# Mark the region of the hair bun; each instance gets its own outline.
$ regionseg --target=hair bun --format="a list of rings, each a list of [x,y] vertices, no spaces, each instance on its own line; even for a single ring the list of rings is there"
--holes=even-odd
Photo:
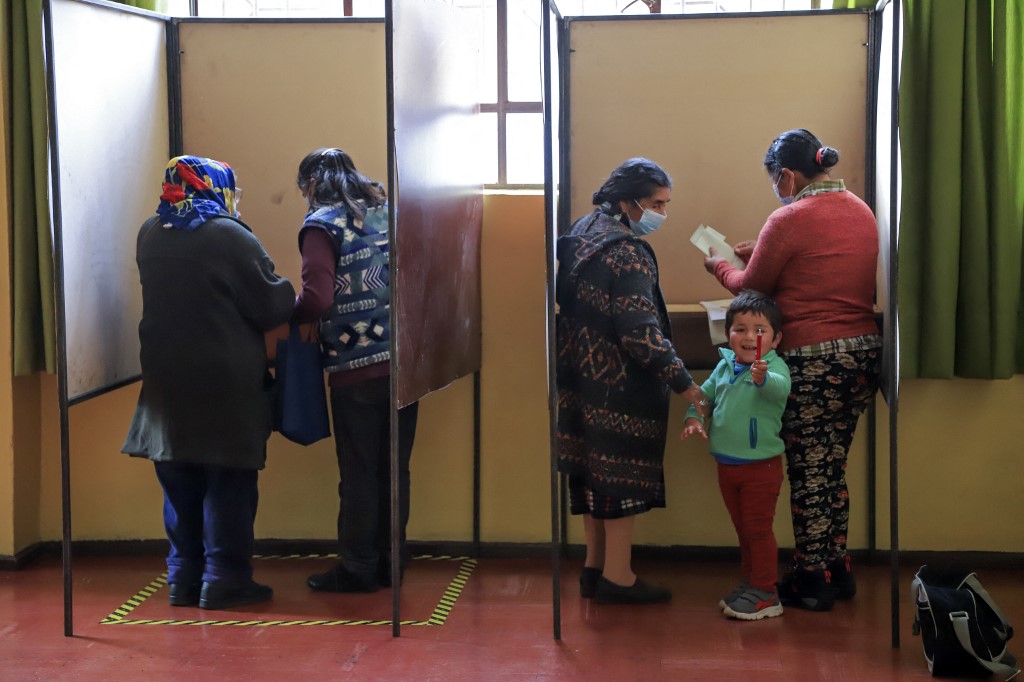
[[[829,146],[823,146],[818,149],[815,156],[815,161],[822,169],[826,170],[836,165],[839,159],[839,154],[837,150]]]

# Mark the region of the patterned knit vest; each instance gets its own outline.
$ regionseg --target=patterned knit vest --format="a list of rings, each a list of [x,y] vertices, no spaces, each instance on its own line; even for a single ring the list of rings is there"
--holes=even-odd
[[[320,335],[325,371],[340,372],[359,368],[390,360],[388,205],[367,209],[365,217],[361,220],[339,205],[321,208],[308,215],[304,224],[322,226],[331,236],[339,256],[335,271],[334,300],[321,322]]]

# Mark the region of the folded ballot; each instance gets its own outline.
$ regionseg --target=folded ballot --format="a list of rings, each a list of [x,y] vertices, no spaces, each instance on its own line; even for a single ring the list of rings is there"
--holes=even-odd
[[[728,336],[725,331],[725,318],[729,307],[733,299],[729,298],[712,301],[701,301],[700,305],[704,307],[707,314],[709,325],[709,335],[713,345],[720,345],[728,342]]]
[[[701,224],[692,235],[690,241],[706,256],[710,256],[710,248],[714,248],[718,256],[723,257],[734,266],[742,270],[745,266],[742,260],[737,257],[733,249],[726,241],[725,236],[708,226]]]

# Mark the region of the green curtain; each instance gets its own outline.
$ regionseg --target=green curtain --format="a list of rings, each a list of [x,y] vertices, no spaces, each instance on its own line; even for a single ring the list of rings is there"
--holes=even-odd
[[[41,30],[41,0],[0,0],[3,20],[1,36],[4,62],[4,125],[9,132],[7,166],[10,179],[9,191],[11,226],[11,266],[13,369],[16,376],[38,371],[55,372],[55,314],[53,290],[53,264],[48,205],[46,103]]]
[[[1024,368],[1024,317],[1022,307],[1022,234],[1024,230],[1021,148],[1024,114],[1021,109],[1022,69],[1022,14],[1017,0],[903,0],[903,55],[900,97],[900,126],[903,182],[898,272],[898,293],[902,375],[907,378],[929,377],[1007,378]]]

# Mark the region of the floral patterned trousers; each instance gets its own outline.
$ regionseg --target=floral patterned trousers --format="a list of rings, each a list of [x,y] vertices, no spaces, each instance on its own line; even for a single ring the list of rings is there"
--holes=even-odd
[[[849,497],[845,475],[847,457],[859,416],[870,405],[878,386],[881,348],[807,356],[794,355],[786,358],[791,374],[792,388],[784,414],[781,434],[785,443],[787,458],[787,470],[791,491],[791,509],[795,543],[794,564],[796,568],[814,569],[827,568],[829,564],[845,556],[849,518]]]

